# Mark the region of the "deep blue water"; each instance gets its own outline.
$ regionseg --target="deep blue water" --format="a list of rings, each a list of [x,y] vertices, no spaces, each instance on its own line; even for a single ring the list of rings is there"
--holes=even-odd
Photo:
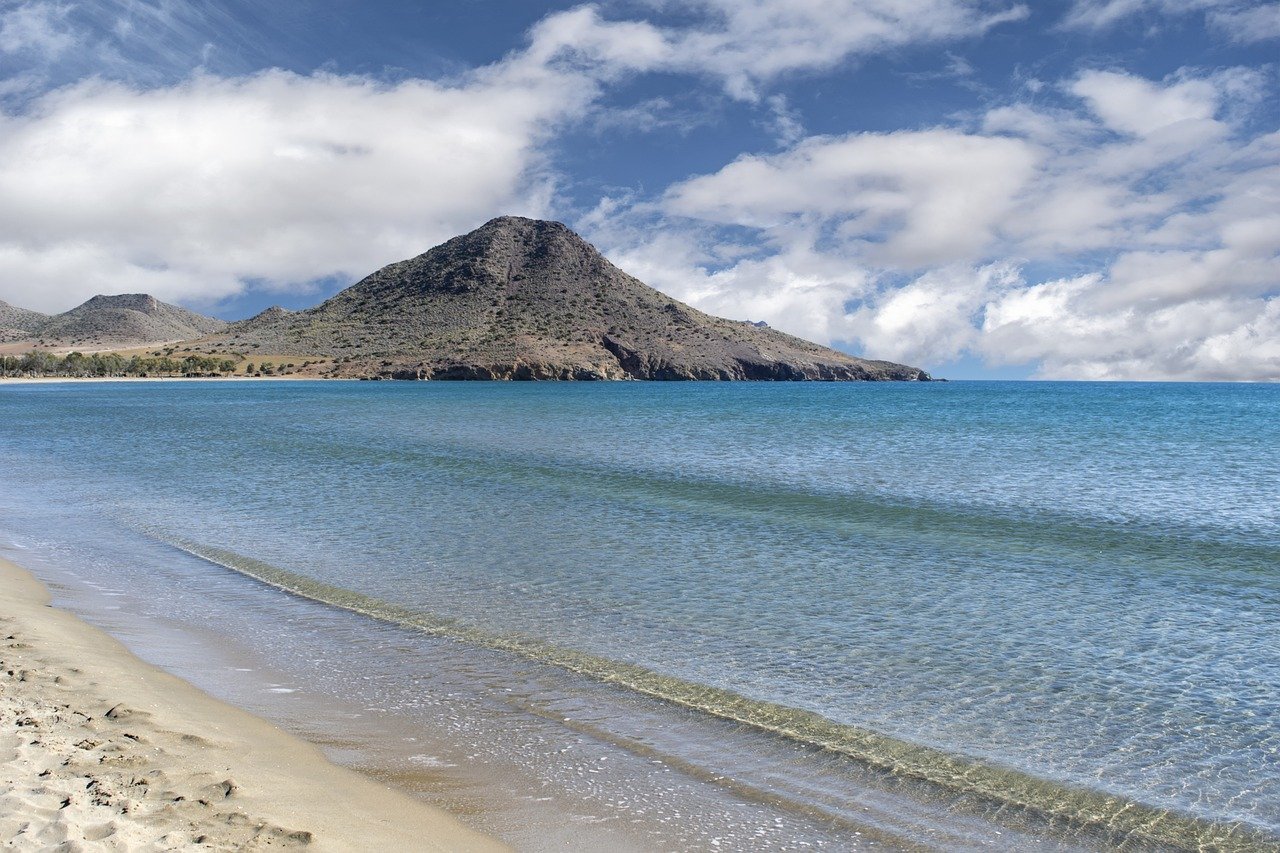
[[[921,747],[913,772],[956,755],[1045,782],[1047,791],[1088,789],[1219,824],[1243,824],[1280,837],[1280,387],[1252,385],[956,382],[929,384],[234,383],[28,384],[0,387],[0,467],[6,488],[174,543],[348,606],[394,605],[396,614],[480,643],[490,642],[663,694],[843,749]],[[890,736],[888,746],[856,740],[864,733]]]

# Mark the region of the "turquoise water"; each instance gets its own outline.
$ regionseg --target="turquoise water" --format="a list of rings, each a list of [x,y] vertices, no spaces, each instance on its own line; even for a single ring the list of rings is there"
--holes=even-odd
[[[670,384],[220,383],[29,384],[0,388],[0,467],[9,489],[30,496],[26,526],[38,525],[39,505],[82,508],[87,518],[166,542],[319,599],[554,664],[603,681],[764,728],[965,795],[1007,799],[1067,821],[1100,814],[1120,835],[1164,821],[1152,843],[1191,844],[1214,838],[1280,839],[1280,388],[1270,386],[956,382],[932,384]]]

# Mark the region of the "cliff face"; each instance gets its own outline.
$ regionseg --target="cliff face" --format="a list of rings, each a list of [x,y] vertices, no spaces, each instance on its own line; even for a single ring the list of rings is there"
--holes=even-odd
[[[145,294],[126,294],[113,296],[96,296],[76,308],[48,319],[34,331],[46,342],[69,346],[124,348],[197,338],[227,328],[225,322],[170,305]]]
[[[389,265],[316,307],[302,312],[269,312],[233,327],[215,340],[230,349],[338,358],[340,375],[377,375],[401,378],[554,379],[737,379],[928,380],[923,370],[893,363],[860,359],[758,325],[712,317],[664,295],[616,268],[580,237],[560,223],[503,216],[412,259]]]

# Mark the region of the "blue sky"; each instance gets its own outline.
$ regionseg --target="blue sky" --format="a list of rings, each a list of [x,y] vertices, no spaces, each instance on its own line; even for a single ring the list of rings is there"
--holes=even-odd
[[[947,376],[1143,379],[1280,379],[1280,3],[1255,0],[1071,0],[1034,4],[992,0],[705,0],[538,4],[491,0],[435,4],[341,0],[264,4],[233,0],[0,0],[0,299],[37,310],[62,311],[99,292],[143,292],[233,319],[276,303],[305,308],[382,265],[414,254],[505,212],[567,221],[629,273],[706,311],[775,326],[855,353],[910,362]]]

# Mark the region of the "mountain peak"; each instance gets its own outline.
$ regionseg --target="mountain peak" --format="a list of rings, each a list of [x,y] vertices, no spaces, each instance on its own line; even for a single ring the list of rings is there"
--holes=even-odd
[[[558,221],[537,219],[513,215],[501,215],[490,220],[475,231],[496,230],[539,231],[560,231],[571,232],[568,226]]]
[[[316,307],[296,314],[236,324],[225,343],[280,354],[336,358],[343,375],[389,375],[427,378],[710,379],[929,379],[921,369],[861,359],[763,327],[714,317],[668,297],[620,270],[563,223],[503,215],[410,259],[388,265]]]
[[[514,216],[500,216],[472,231],[454,238],[430,250],[427,254],[436,253],[443,255],[472,255],[479,259],[491,257],[501,262],[521,257],[535,257],[544,262],[553,256],[569,254],[591,257],[600,257],[596,249],[561,222]]]
[[[75,346],[132,347],[197,338],[227,328],[225,322],[165,303],[148,294],[97,295],[67,312],[48,319],[39,330],[40,337]]]
[[[74,310],[97,310],[110,309],[138,311],[150,315],[159,313],[163,304],[150,294],[134,293],[130,294],[104,295],[100,294],[93,297]]]
[[[257,320],[273,320],[288,316],[293,313],[279,305],[274,305],[261,312],[252,319]]]

